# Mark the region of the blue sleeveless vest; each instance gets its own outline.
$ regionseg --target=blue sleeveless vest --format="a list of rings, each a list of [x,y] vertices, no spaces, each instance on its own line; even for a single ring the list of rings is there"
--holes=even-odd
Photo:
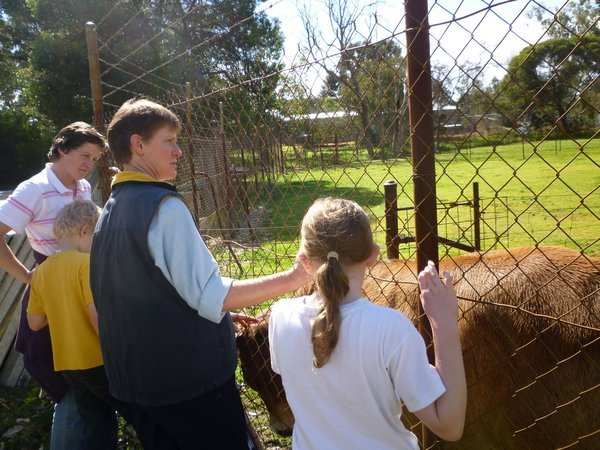
[[[168,196],[180,196],[170,184],[131,181],[116,184],[96,227],[91,251],[90,282],[95,304],[98,311],[101,346],[111,394],[119,400],[142,405],[155,406],[177,403],[194,398],[218,387],[234,375],[237,359],[233,326],[228,313],[218,325],[203,318],[183,300],[155,264],[148,251],[147,238],[151,222],[161,202]]]

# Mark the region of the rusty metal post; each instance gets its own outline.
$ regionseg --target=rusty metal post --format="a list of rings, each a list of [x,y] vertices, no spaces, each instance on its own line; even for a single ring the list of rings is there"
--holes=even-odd
[[[398,219],[397,196],[397,183],[392,180],[384,182],[385,207],[386,237],[387,259],[399,259],[399,251],[397,242],[398,230]]]
[[[188,146],[187,157],[190,169],[190,179],[191,183],[190,187],[192,192],[193,212],[194,221],[197,227],[199,227],[198,193],[196,183],[196,170],[193,156],[194,148],[192,136],[192,124],[191,120],[192,114],[192,107],[191,103],[192,95],[191,82],[186,82],[185,90],[186,94],[185,115],[186,119],[185,124],[185,130]]]
[[[93,107],[93,120],[95,128],[104,135],[105,131],[102,89],[101,85],[99,59],[97,42],[96,27],[93,22],[87,22],[85,26],[86,28],[86,38],[91,88]],[[97,187],[99,188],[102,196],[102,203],[105,203],[110,195],[111,190],[110,185],[111,175],[109,170],[108,153],[105,153],[99,160],[91,176],[95,182],[91,183],[93,191]]]
[[[427,0],[405,0],[407,52],[407,74],[410,136],[413,172],[415,215],[415,231],[418,271],[422,270],[430,259],[439,267],[437,227],[436,192],[432,96],[429,37],[428,10]],[[428,347],[428,355],[430,362],[434,362],[434,352],[431,343],[431,327],[419,301],[419,329]],[[435,437],[431,431],[422,425],[423,448],[427,449],[434,445]]]

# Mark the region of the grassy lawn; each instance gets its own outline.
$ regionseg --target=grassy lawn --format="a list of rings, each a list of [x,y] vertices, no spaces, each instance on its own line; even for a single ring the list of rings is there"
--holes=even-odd
[[[29,384],[11,389],[0,386],[0,448],[8,450],[36,450],[42,448],[48,449],[52,416],[52,403],[48,396],[41,392],[37,384],[30,382]]]
[[[472,183],[478,181],[481,201],[481,249],[535,245],[557,245],[571,247],[590,255],[600,255],[600,138],[589,141],[554,141],[471,148],[463,152],[445,151],[436,155],[436,194],[438,201],[438,235],[465,243],[473,242],[472,208],[465,206],[447,209],[442,206],[454,202],[463,203],[472,199]],[[306,210],[315,198],[326,196],[338,196],[355,200],[370,213],[376,239],[385,255],[384,184],[391,179],[397,182],[398,206],[410,208],[398,213],[400,234],[414,235],[412,164],[407,158],[383,161],[354,160],[346,158],[345,162],[325,168],[288,167],[287,171],[269,190],[252,199],[253,204],[260,203],[265,212],[265,220],[254,229],[261,246],[235,250],[245,275],[254,276],[289,267],[298,245],[299,225]],[[230,265],[231,259],[224,251],[219,259],[227,273],[240,277],[239,269]],[[403,258],[414,255],[414,244],[404,244],[399,247]],[[439,255],[455,254],[458,250],[442,246]]]
[[[30,380],[27,384],[13,388],[0,387],[0,450],[37,450],[50,448],[50,432],[52,420],[53,406],[52,400],[40,388],[36,382]],[[141,445],[130,429],[126,427],[123,419],[119,417],[119,435],[118,450],[141,450]]]

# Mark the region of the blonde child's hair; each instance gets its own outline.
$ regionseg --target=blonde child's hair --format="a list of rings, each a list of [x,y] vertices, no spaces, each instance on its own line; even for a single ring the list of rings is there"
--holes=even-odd
[[[59,211],[53,226],[53,232],[57,239],[77,235],[83,226],[88,225],[93,230],[99,218],[101,210],[96,204],[88,200],[84,200],[80,198],[76,198],[73,202],[67,205]]]
[[[318,368],[327,363],[337,343],[341,320],[339,308],[342,300],[349,290],[349,281],[343,270],[343,265],[350,265],[366,261],[373,251],[374,242],[369,219],[364,210],[356,202],[328,197],[316,201],[309,209],[303,219],[301,231],[301,249],[313,261],[323,262],[315,274],[315,286],[325,302],[318,313],[311,330],[311,338],[313,346],[313,365]]]

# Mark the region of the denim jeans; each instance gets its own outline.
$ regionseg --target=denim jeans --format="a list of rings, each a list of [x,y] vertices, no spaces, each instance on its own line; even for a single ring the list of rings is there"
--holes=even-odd
[[[68,389],[66,393],[60,402],[55,404],[52,423],[50,445],[50,450],[71,450],[80,448],[84,426],[80,416],[72,389]]]
[[[62,372],[74,394],[78,410],[85,425],[81,447],[84,450],[113,450],[117,448],[118,434],[118,424],[116,410],[130,423],[134,425],[132,409],[126,404],[118,401],[110,395],[108,383],[103,366],[94,368],[74,371],[70,370]]]

